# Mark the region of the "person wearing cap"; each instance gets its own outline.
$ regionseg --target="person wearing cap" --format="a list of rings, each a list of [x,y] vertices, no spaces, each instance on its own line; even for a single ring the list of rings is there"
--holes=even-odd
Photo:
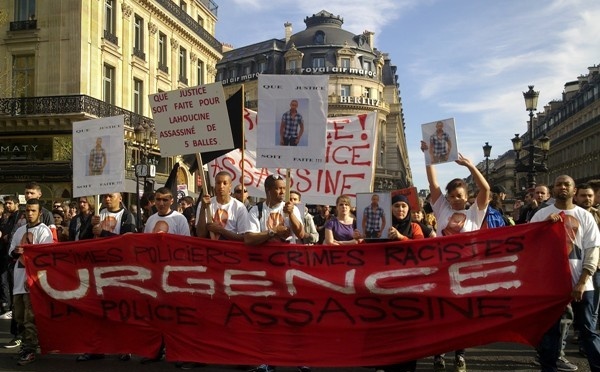
[[[502,202],[506,195],[506,191],[504,187],[500,185],[496,185],[491,188],[490,200],[486,214],[486,217],[482,226],[482,228],[491,228],[508,226],[507,220],[504,216],[502,208]]]

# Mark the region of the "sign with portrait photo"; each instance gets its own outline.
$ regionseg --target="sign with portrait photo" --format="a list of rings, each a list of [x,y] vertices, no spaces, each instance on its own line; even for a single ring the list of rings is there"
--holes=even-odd
[[[124,115],[119,116],[74,122],[72,131],[73,145],[73,196],[76,197],[125,191],[125,170],[124,127]]]
[[[388,231],[392,221],[391,214],[391,197],[390,193],[377,192],[379,193],[356,193],[356,206],[357,226],[362,236],[366,239],[388,239]]]
[[[450,162],[454,161],[458,159],[458,152],[457,139],[454,118],[440,120],[433,122],[422,124],[422,132],[423,136],[421,148],[424,152],[426,165],[436,164]]]
[[[277,168],[316,169],[322,168],[325,161],[326,137],[328,77],[326,75],[316,76],[288,75],[259,75],[258,106],[258,139],[256,150],[257,154],[257,165],[261,167]]]

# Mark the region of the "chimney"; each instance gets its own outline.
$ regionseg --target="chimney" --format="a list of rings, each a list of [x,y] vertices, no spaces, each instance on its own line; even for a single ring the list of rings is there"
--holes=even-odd
[[[285,29],[285,39],[286,43],[289,42],[290,39],[292,34],[292,23],[288,22],[287,21],[284,25]]]
[[[234,48],[232,44],[222,42],[222,52],[227,52],[233,50]]]
[[[375,33],[367,30],[366,29],[363,33],[366,39],[368,44],[373,48],[374,44],[374,37]]]

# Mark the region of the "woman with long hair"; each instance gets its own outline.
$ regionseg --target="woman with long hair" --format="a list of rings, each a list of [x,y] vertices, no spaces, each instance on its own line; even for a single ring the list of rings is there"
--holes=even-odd
[[[336,215],[327,222],[324,227],[325,233],[325,238],[323,244],[328,245],[336,245],[357,244],[363,242],[357,229],[356,220],[354,216],[351,212],[352,207],[350,198],[346,195],[341,195],[336,200]]]

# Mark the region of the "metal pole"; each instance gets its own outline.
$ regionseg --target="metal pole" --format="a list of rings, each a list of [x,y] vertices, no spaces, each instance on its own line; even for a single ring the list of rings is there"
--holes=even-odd
[[[486,156],[486,166],[485,173],[486,177],[485,177],[488,181],[489,183],[489,157]]]
[[[529,161],[528,184],[529,188],[535,188],[536,184],[536,173],[534,159],[535,145],[534,147],[533,122],[533,110],[529,110],[529,114],[530,118],[528,125],[529,134],[530,138],[529,148],[528,163]]]
[[[140,189],[140,185],[139,180],[140,180],[139,176],[136,175],[136,189],[137,209],[136,222],[137,232],[141,232],[141,206]]]

